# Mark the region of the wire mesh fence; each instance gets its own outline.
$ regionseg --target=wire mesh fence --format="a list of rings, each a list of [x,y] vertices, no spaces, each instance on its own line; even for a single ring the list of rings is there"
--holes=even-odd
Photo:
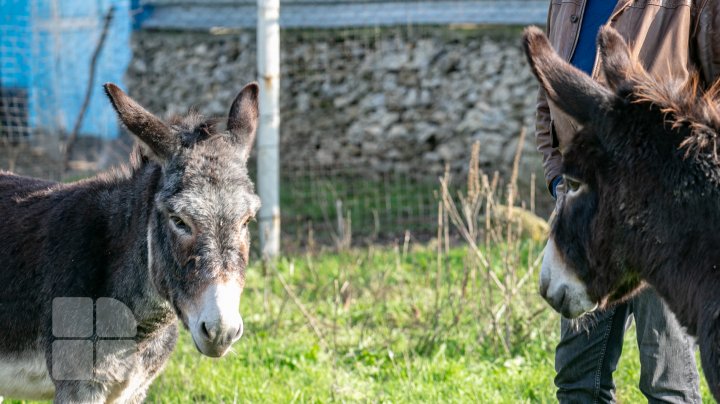
[[[437,226],[437,183],[429,179],[419,180],[402,173],[391,172],[371,177],[361,175],[362,169],[346,165],[329,168],[308,167],[284,174],[281,189],[281,204],[283,208],[283,224],[285,232],[295,244],[302,243],[306,245],[316,243],[342,246],[360,242],[378,242],[402,238],[406,230],[412,230],[414,237],[425,238],[433,236]]]
[[[495,27],[411,24],[398,26],[350,27],[330,29],[284,29],[283,40],[281,91],[281,131],[283,228],[286,242],[344,244],[352,233],[352,243],[403,240],[408,232],[412,238],[428,240],[437,236],[439,179],[448,168],[458,186],[466,180],[472,143],[481,143],[481,166],[490,174],[497,170],[501,178],[509,177],[520,132],[533,124],[536,91],[519,49],[519,29],[515,27]],[[534,172],[536,189],[543,189],[541,169],[531,141],[521,148],[524,157],[520,169],[520,204],[531,205],[531,179]],[[541,198],[538,211],[545,215],[549,209],[547,199]]]
[[[521,130],[533,124],[535,85],[520,50],[518,25],[545,21],[546,0],[496,1],[485,0],[419,1],[282,0],[281,5],[281,202],[284,244],[298,246],[404,239],[407,230],[416,238],[434,237],[438,216],[438,179],[448,167],[457,181],[464,181],[472,143],[481,142],[481,164],[486,171],[509,174]],[[208,115],[221,116],[243,83],[256,79],[255,1],[206,0],[100,0],[93,2],[49,0],[4,0],[0,28],[0,167],[26,174],[65,180],[77,178],[126,160],[132,142],[120,129],[100,86],[105,81],[117,82],[150,110],[162,116],[183,113],[193,107]],[[531,174],[541,179],[539,161],[528,142],[520,168],[521,199],[529,206]],[[103,20],[112,6],[116,13],[98,59],[96,77],[88,82],[93,54],[103,30]],[[68,167],[63,166],[63,153],[80,116],[79,135]],[[89,105],[82,118],[81,108],[89,87]],[[542,197],[538,211],[545,213]]]

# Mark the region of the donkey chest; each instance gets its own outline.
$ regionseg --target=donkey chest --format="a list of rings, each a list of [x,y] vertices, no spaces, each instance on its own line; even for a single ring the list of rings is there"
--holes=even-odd
[[[0,353],[0,395],[9,398],[19,398],[39,400],[53,399],[55,388],[48,371],[44,353],[39,350],[24,353],[19,355],[9,355]]]

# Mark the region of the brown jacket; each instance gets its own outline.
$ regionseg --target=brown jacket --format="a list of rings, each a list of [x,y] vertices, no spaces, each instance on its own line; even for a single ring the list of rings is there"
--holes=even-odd
[[[705,84],[713,83],[720,75],[720,0],[620,0],[611,15],[609,22],[626,40],[634,53],[648,71],[661,77],[688,77],[691,71],[698,71]],[[538,96],[536,123],[536,134],[537,148],[542,153],[546,181],[549,185],[561,172],[561,157],[557,147],[577,130],[576,123],[548,102],[542,88]],[[547,24],[548,36],[554,48],[563,59],[570,61],[576,46],[586,0],[551,0]],[[592,76],[596,80],[603,81],[596,61]]]

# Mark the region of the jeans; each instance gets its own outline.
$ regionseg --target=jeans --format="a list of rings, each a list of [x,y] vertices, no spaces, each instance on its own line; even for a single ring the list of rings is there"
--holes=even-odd
[[[669,309],[653,289],[648,288],[629,301],[606,310],[591,314],[592,318],[583,319],[580,324],[563,318],[561,322],[561,340],[557,347],[555,359],[557,397],[560,403],[603,403],[615,401],[614,393],[615,387],[612,377],[621,354],[624,334],[634,316],[636,323],[641,370],[639,387],[650,403],[701,403],[699,391],[699,377],[695,360],[693,340],[687,336]]]

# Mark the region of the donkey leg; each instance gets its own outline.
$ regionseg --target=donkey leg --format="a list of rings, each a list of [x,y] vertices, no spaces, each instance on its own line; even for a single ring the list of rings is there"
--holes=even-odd
[[[79,403],[85,403],[89,404],[100,403],[105,403],[107,394],[105,387],[99,383],[91,381],[56,381],[56,387],[54,403],[70,403],[74,404]]]
[[[149,386],[150,386],[150,380],[146,385],[136,391],[135,392],[133,396],[129,399],[127,403],[130,404],[140,404],[144,402],[146,397]]]
[[[145,399],[150,386],[156,377],[160,372],[161,368],[153,369],[147,366],[147,362],[143,362],[142,371],[138,372],[134,375],[130,377],[134,379],[129,384],[125,392],[121,393],[119,398],[115,401],[119,403],[138,404],[143,403]]]
[[[142,403],[145,399],[150,386],[155,379],[163,370],[175,346],[178,336],[177,325],[173,322],[167,326],[165,330],[156,334],[154,339],[145,345],[141,352],[138,353],[140,360],[141,378],[142,382],[134,389],[127,403]]]
[[[156,369],[152,370],[148,369],[150,372],[144,374],[145,378],[144,382],[139,386],[136,389],[132,394],[130,400],[129,398],[128,403],[136,404],[143,403],[145,399],[150,386],[155,379],[159,374],[161,369]]]

